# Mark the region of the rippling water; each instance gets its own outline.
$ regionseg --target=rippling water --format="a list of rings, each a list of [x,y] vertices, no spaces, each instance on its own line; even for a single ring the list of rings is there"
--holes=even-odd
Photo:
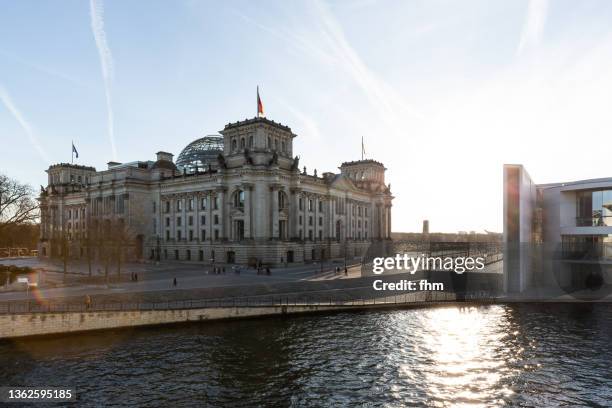
[[[456,307],[363,313],[348,313],[291,318],[236,321],[84,334],[47,339],[34,339],[0,343],[0,385],[28,386],[39,385],[76,387],[81,406],[104,406],[130,404],[145,406],[353,406],[357,405],[376,406],[612,406],[612,305],[588,305],[536,305]]]

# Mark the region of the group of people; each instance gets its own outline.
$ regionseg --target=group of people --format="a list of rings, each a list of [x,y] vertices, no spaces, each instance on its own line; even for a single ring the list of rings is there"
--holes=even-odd
[[[226,269],[223,265],[223,267],[213,267],[212,272],[212,274],[216,275],[225,274],[226,274]]]
[[[339,266],[335,268],[335,274],[339,274],[341,272],[341,268]],[[344,268],[344,272],[345,276],[348,276],[348,270],[346,266]]]
[[[266,275],[270,276],[271,275],[271,271],[269,267],[265,267],[259,266],[257,268],[257,275]]]

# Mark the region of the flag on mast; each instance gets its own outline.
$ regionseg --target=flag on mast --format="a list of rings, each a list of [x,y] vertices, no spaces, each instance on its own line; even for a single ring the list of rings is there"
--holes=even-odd
[[[75,155],[78,160],[79,155],[77,150],[73,142],[72,143],[72,161],[74,161],[74,159]]]
[[[364,157],[366,153],[365,150],[364,143],[364,139],[362,135],[361,146],[361,157],[362,155],[361,159],[364,160]]]
[[[260,97],[259,92],[259,88],[257,85],[257,117],[264,117],[264,111],[263,104]]]

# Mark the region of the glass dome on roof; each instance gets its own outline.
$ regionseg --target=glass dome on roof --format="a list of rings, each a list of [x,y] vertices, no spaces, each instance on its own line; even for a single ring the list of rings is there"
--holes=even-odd
[[[196,167],[202,171],[208,168],[209,164],[216,168],[218,154],[223,153],[223,137],[219,135],[208,135],[192,142],[183,149],[176,160],[176,165],[182,169],[185,168],[189,172],[195,171]]]

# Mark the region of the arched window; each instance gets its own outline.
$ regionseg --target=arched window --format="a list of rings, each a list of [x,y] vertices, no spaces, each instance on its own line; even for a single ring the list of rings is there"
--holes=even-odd
[[[244,191],[240,190],[237,190],[234,194],[233,199],[233,203],[235,208],[243,208],[244,206],[244,200],[245,196],[244,195]]]
[[[278,150],[278,139],[275,139],[274,142],[275,142],[274,145],[274,149],[277,150]]]
[[[249,136],[249,148],[253,148],[253,136]]]
[[[285,150],[285,143],[283,140],[281,143],[281,150],[284,154]]]
[[[267,139],[267,148],[270,149],[272,148],[271,139],[269,136]]]
[[[245,147],[245,140],[246,139],[242,138],[241,139],[240,145],[241,149],[244,149]]]
[[[237,144],[236,139],[232,139],[232,151],[235,151],[237,147]]]

